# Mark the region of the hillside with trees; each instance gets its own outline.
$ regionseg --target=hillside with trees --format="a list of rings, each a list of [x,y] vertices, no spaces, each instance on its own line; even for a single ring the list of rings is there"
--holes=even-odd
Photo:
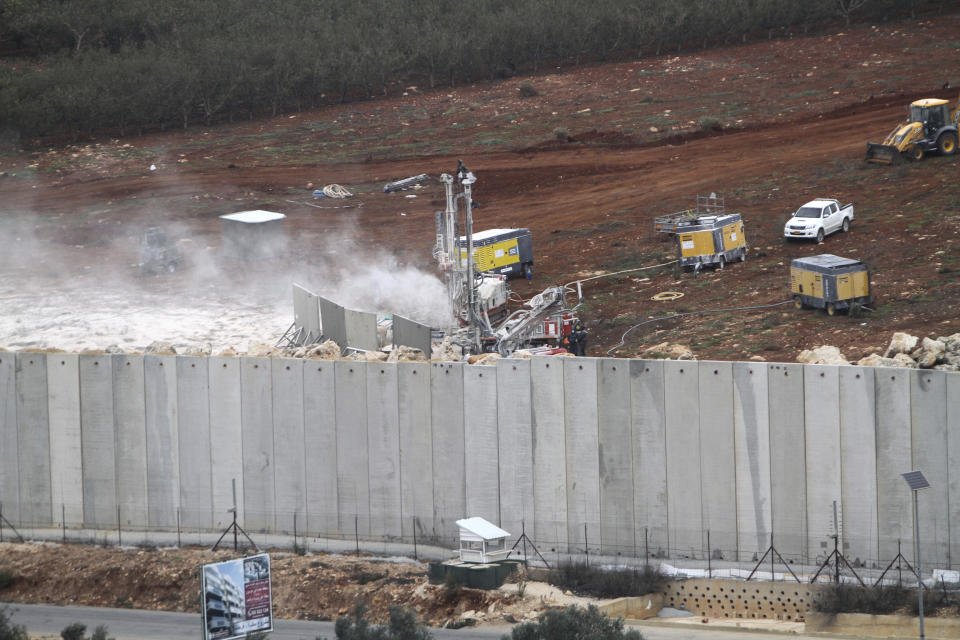
[[[84,137],[98,131],[124,135],[298,111],[325,104],[374,97],[408,85],[423,87],[449,86],[538,71],[546,66],[564,66],[815,31],[828,23],[841,25],[853,19],[879,20],[919,12],[937,14],[952,4],[942,0],[619,0],[500,0],[476,3],[437,0],[286,0],[277,3],[251,0],[128,0],[119,4],[108,0],[0,0],[0,130],[8,139],[23,141],[40,136]]]

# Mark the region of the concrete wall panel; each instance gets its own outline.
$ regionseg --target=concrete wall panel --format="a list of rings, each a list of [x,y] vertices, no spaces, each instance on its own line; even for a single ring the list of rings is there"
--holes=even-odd
[[[421,324],[398,315],[394,315],[392,328],[393,342],[394,346],[402,345],[421,349],[428,359],[431,355],[432,347],[432,330],[430,326]]]
[[[844,535],[843,540],[843,551],[847,559],[867,561],[879,559],[877,531],[876,444],[875,387],[874,369],[863,367],[841,367],[839,371],[840,396],[840,432]]]
[[[294,325],[303,331],[299,340],[299,344],[311,344],[319,340],[321,333],[319,303],[317,295],[297,284],[292,284],[294,308]]]
[[[241,359],[241,429],[243,464],[243,488],[242,497],[244,513],[243,526],[249,530],[258,531],[273,531],[275,524],[274,449],[273,432],[271,359],[247,357]]]
[[[208,373],[209,404],[211,499],[215,528],[222,529],[233,520],[229,510],[234,507],[233,481],[236,480],[236,502],[238,522],[244,527],[243,495],[243,451],[241,395],[241,361],[238,357],[221,356],[209,358]]]
[[[701,481],[700,463],[701,449],[699,434],[700,407],[697,401],[699,393],[699,376],[697,362],[666,361],[662,364],[664,368],[668,497],[668,518],[670,530],[671,551],[689,557],[703,558],[706,541],[702,518]]]
[[[600,490],[598,404],[597,389],[598,361],[593,358],[565,358],[557,362],[563,362],[564,376],[564,398],[567,494],[567,527],[569,544],[574,549],[594,553],[600,551]]]
[[[453,544],[459,534],[454,521],[469,516],[466,512],[466,485],[463,388],[464,365],[459,363],[431,363],[431,421],[433,433],[433,484],[435,533],[445,544]]]
[[[878,553],[881,561],[888,562],[894,558],[901,548],[905,556],[912,558],[912,531],[913,512],[910,492],[900,474],[912,469],[911,436],[910,378],[908,372],[902,369],[889,368],[874,370],[876,413],[876,478],[878,525]]]
[[[534,478],[534,514],[536,541],[543,547],[565,551],[568,545],[567,526],[567,493],[565,419],[564,410],[564,380],[562,363],[555,358],[544,356],[531,358],[532,424],[532,447]]]
[[[663,361],[630,360],[630,377],[631,417],[635,524],[638,549],[644,555],[663,556],[669,547],[668,528],[667,467],[664,398]]]
[[[48,405],[50,436],[51,495],[53,510],[53,522],[62,525],[64,518],[69,525],[83,522],[83,475],[80,414],[79,361],[77,354],[55,354],[47,354]],[[0,408],[0,441],[7,442],[2,436],[3,412]],[[2,390],[2,365],[0,365],[0,390]],[[0,455],[0,467],[5,462]],[[0,391],[0,403],[2,403],[2,391]],[[145,484],[144,480],[144,502],[145,498]]]
[[[272,397],[274,441],[274,482],[277,531],[293,533],[295,514],[298,533],[305,531],[307,510],[306,471],[304,417],[304,374],[305,360],[289,358],[272,360]]]
[[[3,445],[0,449],[0,509],[10,521],[19,522],[20,518],[19,489],[19,438],[17,422],[16,379],[15,354],[2,351],[0,355],[0,441]]]
[[[368,439],[371,535],[381,539],[397,539],[402,533],[400,445],[398,367],[392,363],[370,363],[367,368],[367,425]]]
[[[79,357],[82,452],[83,475],[83,500],[84,526],[112,528],[117,524],[116,498],[114,412],[111,357],[106,355],[81,355]]]
[[[177,380],[177,405],[179,456],[179,470],[181,525],[188,530],[212,527],[214,520],[212,509],[212,485],[210,464],[211,454],[208,357],[178,356],[176,360]]]
[[[144,357],[139,355],[118,354],[112,356],[114,424],[116,444],[116,481],[117,498],[124,526],[139,528],[148,526],[147,511],[148,501],[147,480],[146,411],[144,368]]]
[[[768,364],[768,394],[770,437],[771,498],[773,544],[784,559],[807,561],[806,534],[807,530],[806,465],[804,382],[804,366],[799,364]]]
[[[368,350],[376,350],[380,348],[377,331],[377,314],[349,309],[344,309],[344,316],[347,346]]]
[[[947,416],[948,460],[953,461],[948,470],[948,490],[949,496],[948,513],[950,533],[950,539],[949,560],[951,567],[956,567],[960,562],[960,466],[956,463],[960,458],[960,375],[950,375],[946,379]]]
[[[733,559],[737,557],[738,539],[735,431],[734,426],[734,403],[732,362],[699,362],[700,434],[700,467],[703,527],[710,533],[710,552],[715,559]]]
[[[750,561],[756,553],[759,558],[770,545],[771,503],[771,485],[768,386],[768,370],[766,366],[749,363],[733,363],[734,428],[735,432],[738,553],[739,561]]]
[[[402,534],[405,540],[412,540],[414,534],[420,541],[432,536],[434,527],[432,431],[431,419],[430,364],[421,362],[405,362],[397,364],[399,442],[402,528]]]
[[[499,454],[497,414],[497,368],[488,366],[474,366],[464,368],[464,424],[466,517],[478,516],[494,523],[500,523],[499,492]]]
[[[615,359],[598,360],[598,448],[600,490],[601,550],[604,555],[635,555],[639,547],[634,526],[633,448],[632,444],[630,376],[629,362]]]
[[[324,339],[329,339],[334,341],[343,349],[347,344],[345,313],[345,309],[334,302],[323,297],[318,297],[321,319],[321,323]]]
[[[335,368],[333,362],[309,360],[304,363],[304,448],[306,463],[305,473],[307,508],[305,530],[315,535],[321,535],[325,532],[336,532],[339,528],[337,473],[337,446]]]
[[[177,356],[164,356],[146,355],[144,359],[147,465],[148,509],[148,525],[155,528],[169,528],[176,527],[180,496],[177,385]]]
[[[832,549],[830,538],[840,527],[842,535],[842,486],[840,450],[839,374],[836,366],[817,365],[804,368],[804,397],[808,539],[808,553],[811,558],[829,553]]]
[[[929,567],[947,557],[950,536],[948,513],[949,464],[948,460],[946,378],[945,372],[916,370],[910,372],[911,384],[911,408],[913,469],[921,470],[931,486],[921,491],[919,496],[921,556],[923,566]]]
[[[18,442],[20,462],[19,466],[20,518],[22,525],[52,524],[52,505],[47,383],[47,364],[45,355],[38,353],[18,353],[16,357],[17,379],[17,416],[19,432]]]
[[[370,534],[370,495],[367,421],[366,366],[381,366],[352,361],[336,361],[335,365],[336,381],[336,409],[339,529],[345,533],[357,533],[362,537]]]
[[[499,525],[515,538],[524,532],[533,540],[536,535],[534,520],[533,447],[530,360],[519,359],[497,361],[497,400],[500,494],[500,510]]]

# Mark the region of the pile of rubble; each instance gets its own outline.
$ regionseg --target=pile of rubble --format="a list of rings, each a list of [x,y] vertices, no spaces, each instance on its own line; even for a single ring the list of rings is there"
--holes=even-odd
[[[955,333],[949,336],[935,338],[922,338],[898,331],[893,336],[889,345],[883,355],[876,353],[866,356],[855,362],[848,361],[837,347],[827,345],[802,351],[798,357],[797,362],[809,364],[826,364],[895,367],[930,369],[950,371],[960,371],[960,333]]]

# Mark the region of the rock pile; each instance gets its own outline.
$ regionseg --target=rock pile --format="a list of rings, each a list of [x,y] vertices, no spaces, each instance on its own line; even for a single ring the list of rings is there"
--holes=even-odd
[[[949,336],[934,338],[925,337],[921,338],[902,332],[895,332],[884,354],[874,353],[864,357],[854,363],[847,360],[837,347],[826,345],[801,352],[797,359],[798,362],[809,364],[823,364],[895,367],[960,371],[960,332]]]

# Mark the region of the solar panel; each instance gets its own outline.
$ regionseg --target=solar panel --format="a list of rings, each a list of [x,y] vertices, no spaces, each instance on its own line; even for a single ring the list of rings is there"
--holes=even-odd
[[[902,476],[908,484],[911,490],[917,490],[930,487],[929,483],[924,476],[921,471],[913,471],[901,474]]]

